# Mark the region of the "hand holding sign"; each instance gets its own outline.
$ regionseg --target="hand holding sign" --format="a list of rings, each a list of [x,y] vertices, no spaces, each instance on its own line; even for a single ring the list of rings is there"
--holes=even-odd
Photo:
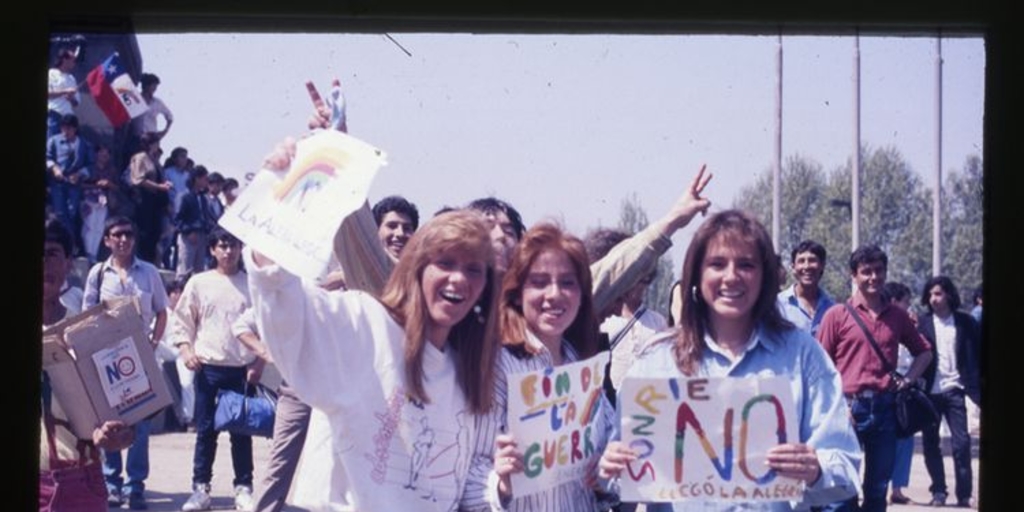
[[[784,377],[732,378],[637,378],[627,377],[620,390],[623,447],[607,450],[601,464],[602,471],[610,476],[620,475],[622,500],[666,502],[687,500],[752,502],[765,501],[796,501],[802,498],[804,484],[817,480],[821,471],[813,447],[788,441],[797,437],[793,395],[788,383]],[[626,453],[625,446],[635,453]]]
[[[511,474],[520,473],[524,470],[523,459],[523,455],[518,449],[514,439],[510,434],[501,434],[496,437],[495,442],[496,448],[494,458],[494,469],[499,478],[499,484],[498,489],[500,498],[504,500],[511,498],[512,493]]]
[[[626,469],[628,464],[634,462],[637,458],[637,453],[629,448],[620,441],[614,441],[609,443],[601,457],[599,464],[599,477],[608,479],[617,478],[621,475],[622,471]]]
[[[273,260],[294,274],[316,280],[325,273],[332,255],[334,234],[344,218],[365,203],[369,187],[378,168],[386,163],[384,153],[373,146],[335,130],[322,130],[297,142],[286,138],[265,160],[266,169],[258,173],[250,184],[220,219],[220,224],[254,250]]]
[[[798,443],[780,445],[767,450],[767,461],[770,467],[776,471],[780,476],[804,481],[809,485],[813,485],[820,477],[822,471],[814,448],[805,444]]]

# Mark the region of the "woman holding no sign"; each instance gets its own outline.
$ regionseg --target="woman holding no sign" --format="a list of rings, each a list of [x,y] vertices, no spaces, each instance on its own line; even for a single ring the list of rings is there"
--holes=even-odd
[[[669,503],[648,504],[647,511],[736,510],[786,511],[827,504],[856,494],[859,487],[858,470],[861,452],[847,416],[839,374],[816,340],[785,321],[776,307],[775,295],[778,289],[777,260],[770,237],[762,225],[744,212],[729,210],[712,215],[698,229],[686,253],[681,278],[684,306],[676,329],[656,336],[628,373],[628,377],[722,377],[781,376],[789,380],[795,402],[798,439],[769,449],[766,463],[778,475],[804,481],[806,486],[802,502],[772,501],[752,503],[691,499]],[[600,476],[616,479],[622,475],[627,463],[637,460],[637,453],[615,440],[608,445],[600,462]]]

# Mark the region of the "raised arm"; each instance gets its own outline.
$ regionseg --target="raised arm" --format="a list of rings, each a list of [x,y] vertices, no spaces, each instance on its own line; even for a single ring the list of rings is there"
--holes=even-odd
[[[706,213],[712,202],[701,195],[713,175],[703,165],[688,187],[672,206],[665,215],[634,236],[617,245],[603,258],[591,265],[593,284],[594,307],[596,311],[602,311],[612,302],[636,284],[640,277],[649,272],[654,266],[658,258],[672,246],[671,236],[690,222],[697,213]]]
[[[312,406],[329,409],[344,399],[340,391],[351,384],[346,381],[370,364],[373,357],[375,339],[384,337],[383,330],[389,320],[381,305],[364,294],[356,292],[328,292],[311,282],[305,281],[247,247],[243,250],[257,331],[282,376],[303,400]]]

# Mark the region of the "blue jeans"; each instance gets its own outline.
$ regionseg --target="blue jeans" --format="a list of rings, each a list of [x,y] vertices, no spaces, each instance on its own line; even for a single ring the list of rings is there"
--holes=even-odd
[[[892,488],[908,488],[915,440],[913,436],[898,439],[891,483]]]
[[[194,416],[196,431],[196,440],[193,463],[193,483],[209,484],[212,479],[212,470],[216,453],[218,432],[214,430],[214,421],[217,393],[220,389],[228,389],[241,393],[245,392],[246,367],[232,367],[209,365],[203,364],[195,374],[195,407]],[[234,475],[233,486],[241,485],[252,486],[253,472],[252,438],[246,435],[230,434],[231,452]]]
[[[83,196],[81,187],[65,181],[60,181],[48,176],[47,182],[49,197],[49,203],[52,213],[58,217],[72,235],[75,240],[79,239],[81,228],[81,219],[80,210]]]
[[[958,501],[966,501],[970,499],[972,491],[971,443],[967,423],[967,417],[964,391],[960,388],[941,393],[929,395],[938,412],[945,418],[950,431],[956,487],[956,497]],[[940,445],[939,424],[922,430],[922,444],[926,467],[931,478],[930,492],[934,494],[948,494],[945,479],[943,460]]]
[[[894,394],[889,392],[875,394],[872,398],[854,397],[847,397],[851,419],[864,455],[864,472],[862,484],[862,501],[858,507],[857,496],[842,502],[833,503],[820,510],[836,512],[885,512],[887,508],[886,494],[893,471],[897,442]]]
[[[103,451],[103,473],[108,492],[112,496],[119,495],[124,490],[134,494],[141,494],[145,489],[145,481],[149,473],[148,441],[151,428],[149,419],[137,423],[134,427],[134,440],[132,444],[127,450],[126,465],[123,466],[122,451]],[[126,484],[122,476],[123,468],[127,474],[128,478]]]

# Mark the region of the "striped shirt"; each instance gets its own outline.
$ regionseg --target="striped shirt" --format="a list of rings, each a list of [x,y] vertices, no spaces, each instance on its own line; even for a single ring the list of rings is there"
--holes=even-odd
[[[494,406],[490,413],[477,417],[477,437],[474,448],[474,460],[466,483],[462,500],[462,510],[479,511],[485,510],[502,511],[543,511],[588,512],[598,510],[597,500],[593,489],[583,481],[572,481],[539,493],[513,497],[508,503],[502,504],[497,492],[498,477],[493,468],[494,464],[495,438],[498,434],[507,431],[507,407],[508,403],[507,376],[531,371],[542,370],[554,366],[551,354],[533,335],[528,333],[530,345],[541,347],[538,354],[521,358],[508,348],[503,349],[498,359],[495,381]],[[615,417],[614,410],[602,393],[600,414],[595,419],[595,450],[592,462],[595,469],[597,462],[611,436]],[[579,361],[580,357],[572,345],[563,339],[561,343],[562,364]]]

